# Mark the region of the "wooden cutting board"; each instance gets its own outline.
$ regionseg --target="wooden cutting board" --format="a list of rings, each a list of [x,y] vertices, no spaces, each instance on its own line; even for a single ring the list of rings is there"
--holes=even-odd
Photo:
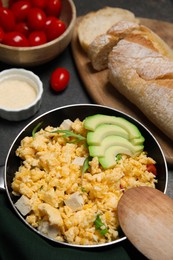
[[[81,18],[80,16],[77,20],[71,44],[72,48],[72,51],[77,68],[81,78],[89,94],[92,98],[94,102],[99,104],[108,106],[122,111],[132,116],[138,120],[146,126],[153,134],[156,138],[160,144],[163,150],[168,163],[173,165],[173,142],[160,131],[157,127],[152,124],[139,109],[119,93],[115,89],[107,80],[107,75],[108,71],[106,70],[100,72],[96,72],[92,67],[90,62],[85,53],[82,49],[79,43],[77,35],[77,27]],[[155,20],[140,18],[141,23],[147,26],[155,32],[167,42],[172,49],[173,47],[173,24],[166,22]]]

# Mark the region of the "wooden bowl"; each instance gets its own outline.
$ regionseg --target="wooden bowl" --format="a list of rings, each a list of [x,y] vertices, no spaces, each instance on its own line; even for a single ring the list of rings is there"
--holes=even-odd
[[[63,0],[63,4],[61,13],[60,17],[65,23],[67,27],[66,31],[59,37],[45,44],[39,46],[29,47],[15,47],[9,46],[2,44],[0,44],[0,61],[13,65],[24,66],[22,67],[33,66],[43,64],[53,59],[61,53],[62,53],[65,48],[67,47],[71,40],[74,27],[76,18],[76,8],[72,0]]]

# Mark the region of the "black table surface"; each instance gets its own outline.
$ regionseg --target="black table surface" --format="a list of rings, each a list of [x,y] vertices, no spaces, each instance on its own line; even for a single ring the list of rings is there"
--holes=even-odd
[[[0,118],[0,171],[2,174],[5,160],[8,150],[12,142],[17,135],[23,127],[33,119],[39,115],[52,109],[62,106],[71,104],[86,103],[95,103],[92,99],[88,94],[81,80],[77,70],[75,64],[72,53],[70,43],[66,50],[59,56],[50,62],[46,64],[35,67],[31,67],[27,68],[35,73],[39,76],[43,83],[44,91],[42,103],[40,110],[36,113],[33,117],[23,121],[17,122],[11,122]],[[76,6],[77,12],[77,16],[80,16],[92,11],[102,8],[105,6],[118,7],[130,10],[138,17],[141,17],[161,20],[169,22],[173,22],[173,0],[147,0],[143,1],[137,0],[97,0],[93,1],[89,0],[73,0]],[[68,69],[71,76],[69,84],[66,90],[62,92],[57,94],[51,91],[49,82],[50,76],[53,70],[58,67],[64,67]],[[173,198],[173,194],[172,190],[173,184],[173,170],[169,165],[169,172],[168,195]],[[0,62],[0,71],[15,67],[4,63]]]

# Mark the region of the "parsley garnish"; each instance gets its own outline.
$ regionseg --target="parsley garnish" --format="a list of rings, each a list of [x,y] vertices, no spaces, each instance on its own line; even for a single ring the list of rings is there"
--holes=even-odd
[[[90,167],[89,162],[91,159],[91,157],[90,156],[86,157],[86,159],[84,161],[82,168],[82,172],[81,181],[81,186],[83,181],[83,176],[84,174],[88,169]]]
[[[102,221],[99,214],[98,214],[94,222],[96,230],[98,230],[99,231],[101,235],[105,235],[108,231],[108,230],[105,225]]]
[[[32,131],[32,137],[35,137],[35,134],[39,128],[42,124],[44,122],[41,122],[37,124]]]
[[[80,142],[81,141],[86,140],[86,138],[79,134],[77,134],[71,131],[67,130],[63,130],[57,129],[59,130],[52,131],[52,133],[63,133],[64,134],[63,137],[72,137],[76,138],[76,142]]]
[[[120,161],[122,159],[122,155],[121,154],[117,154],[116,157],[116,162]]]
[[[83,192],[87,192],[85,188],[83,187],[81,187],[81,191]]]
[[[82,171],[82,175],[87,171],[89,167],[90,167],[89,162],[91,159],[91,157],[89,156],[87,157],[86,158],[83,164]]]

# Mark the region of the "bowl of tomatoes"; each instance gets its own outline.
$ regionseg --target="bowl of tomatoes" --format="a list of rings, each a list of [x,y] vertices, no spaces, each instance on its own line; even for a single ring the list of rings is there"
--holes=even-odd
[[[50,61],[64,51],[64,50],[69,44],[71,40],[76,19],[76,8],[72,0],[11,0],[7,1],[0,1],[0,60],[8,64],[26,67],[39,65]]]

